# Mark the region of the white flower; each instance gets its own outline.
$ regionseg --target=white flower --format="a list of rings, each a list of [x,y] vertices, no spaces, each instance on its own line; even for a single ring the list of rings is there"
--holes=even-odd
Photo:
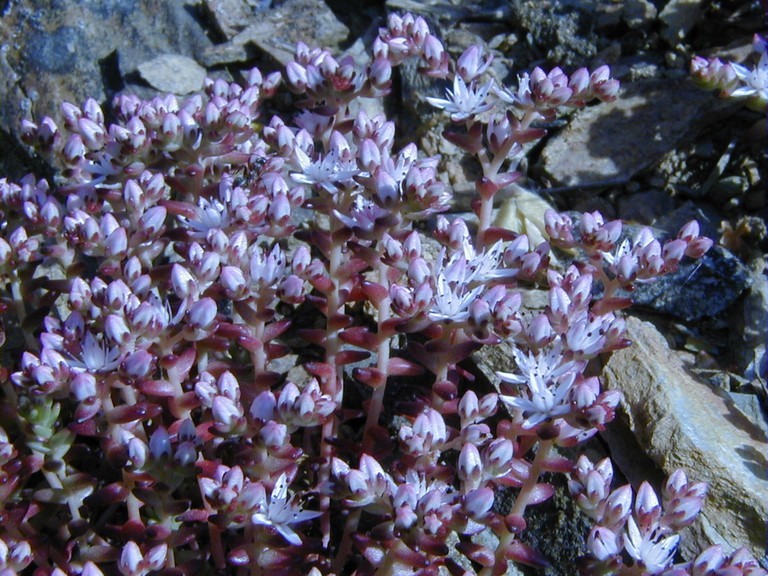
[[[116,369],[119,365],[120,351],[118,348],[108,348],[105,342],[99,343],[91,333],[87,332],[84,337],[81,346],[81,353],[79,358],[72,357],[68,361],[69,366],[77,371],[86,371],[92,373],[100,373],[109,372]]]
[[[571,361],[563,363],[559,341],[547,352],[540,352],[535,355],[529,353],[525,356],[517,350],[513,352],[520,374],[496,372],[502,381],[519,385],[524,384],[528,387],[519,396],[501,395],[500,399],[509,406],[521,410],[523,414],[523,428],[530,429],[547,420],[564,416],[571,411],[570,392],[577,373],[582,369],[583,363]]]
[[[472,302],[480,298],[485,288],[482,284],[469,290],[466,283],[462,282],[451,283],[442,272],[437,278],[433,304],[428,313],[430,320],[437,322],[452,322],[461,323],[467,321],[469,317],[469,307]]]
[[[624,547],[630,556],[651,574],[655,574],[664,570],[672,561],[676,551],[680,536],[676,534],[669,536],[659,535],[656,530],[643,534],[638,527],[633,517],[629,515],[623,540]]]
[[[760,101],[764,102],[768,101],[768,52],[763,52],[761,57],[756,67],[751,70],[742,65],[732,63],[731,66],[737,76],[744,84],[729,94],[732,97],[757,97]]]
[[[197,214],[196,218],[189,218],[181,216],[179,218],[188,228],[192,233],[192,237],[206,239],[210,230],[224,230],[230,225],[230,220],[227,207],[223,202],[218,199],[209,200],[203,197],[198,198]]]
[[[301,538],[289,525],[311,520],[323,514],[319,511],[306,511],[291,502],[288,493],[287,478],[284,472],[278,479],[270,495],[269,504],[261,506],[262,510],[251,517],[252,524],[257,525],[272,527],[292,545],[301,545]]]
[[[449,113],[452,121],[457,122],[463,121],[492,108],[493,104],[484,102],[493,86],[493,80],[489,80],[486,84],[476,87],[472,82],[468,87],[458,74],[454,77],[453,90],[446,89],[447,99],[427,97],[427,101],[433,106],[444,110]]]
[[[341,160],[339,151],[334,147],[325,157],[319,157],[316,161],[312,162],[308,155],[297,145],[294,150],[301,172],[291,173],[293,180],[299,183],[312,186],[317,185],[332,194],[338,191],[337,184],[349,180],[360,172],[354,162]]]

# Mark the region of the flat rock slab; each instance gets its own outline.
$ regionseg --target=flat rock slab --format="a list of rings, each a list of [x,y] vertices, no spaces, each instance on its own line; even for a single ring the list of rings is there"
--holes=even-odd
[[[609,181],[625,182],[642,170],[658,162],[666,154],[696,134],[708,121],[725,111],[735,109],[734,104],[721,101],[713,94],[696,88],[688,79],[650,80],[624,85],[618,99],[611,103],[603,103],[583,109],[576,113],[567,127],[548,142],[542,152],[541,169],[554,186],[587,186]]]
[[[685,469],[690,481],[706,481],[709,485],[709,492],[701,517],[691,528],[696,539],[688,539],[686,546],[704,547],[718,542],[735,549],[745,544],[758,559],[765,554],[765,520],[768,516],[768,442],[762,430],[739,410],[726,394],[694,379],[688,374],[679,358],[669,350],[663,337],[652,325],[630,317],[627,321],[627,335],[633,342],[632,346],[613,354],[604,369],[604,382],[608,388],[621,390],[624,396],[623,407],[630,428],[645,452],[667,475],[677,468]]]
[[[200,90],[203,86],[207,71],[193,59],[181,55],[171,54],[165,54],[138,65],[138,72],[147,83],[154,88],[162,92],[184,95]]]

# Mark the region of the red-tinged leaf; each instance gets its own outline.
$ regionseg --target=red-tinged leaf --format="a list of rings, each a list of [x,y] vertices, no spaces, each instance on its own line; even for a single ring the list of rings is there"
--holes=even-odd
[[[244,301],[237,301],[233,302],[233,308],[246,323],[254,325],[258,324],[260,320],[259,315],[247,302],[243,300]]]
[[[511,184],[517,180],[521,177],[521,173],[516,171],[506,172],[498,174],[494,179],[495,183],[501,188],[503,188]]]
[[[395,540],[394,546],[389,553],[394,553],[394,557],[412,570],[407,574],[413,574],[413,568],[424,568],[430,565],[429,559],[423,554],[414,550],[408,546],[401,540]]]
[[[399,357],[393,357],[389,359],[387,366],[388,375],[399,376],[416,376],[424,373],[424,368],[419,365]]]
[[[337,332],[343,329],[348,327],[352,324],[352,320],[351,316],[344,314],[332,314],[328,320],[328,328],[330,331]]]
[[[471,154],[475,154],[482,149],[482,126],[479,122],[475,122],[467,133],[462,133],[446,130],[443,131],[442,135],[446,140]]]
[[[180,201],[168,200],[160,200],[159,204],[165,208],[169,214],[174,215],[182,216],[193,219],[197,218],[197,209],[189,203]]]
[[[508,514],[504,519],[504,523],[508,531],[513,534],[521,534],[527,527],[527,522],[523,516],[519,514]]]
[[[346,329],[339,334],[339,338],[344,342],[363,349],[374,351],[378,346],[380,342],[378,335],[371,332],[368,328],[360,326],[355,326]]]
[[[444,560],[444,566],[449,572],[451,576],[466,576],[472,573],[465,571],[467,570],[450,557]]]
[[[352,371],[353,377],[360,382],[375,389],[385,384],[386,380],[386,376],[382,371],[375,368],[357,368]]]
[[[180,515],[177,519],[182,522],[206,522],[210,514],[206,510],[196,509],[192,509],[184,512]]]
[[[409,321],[407,319],[399,318],[391,318],[381,323],[379,335],[380,334],[382,338],[388,338],[402,331],[397,328]]]
[[[422,535],[419,539],[419,548],[429,554],[437,556],[445,556],[449,554],[449,549],[445,542],[444,538],[431,537],[427,535]]]
[[[505,551],[505,555],[507,559],[525,564],[537,568],[545,568],[548,564],[547,560],[538,552],[531,547],[516,539]]]
[[[333,284],[329,278],[323,275],[320,275],[309,278],[309,282],[315,289],[324,294],[329,294],[333,289]]]
[[[229,349],[231,342],[228,338],[221,337],[214,335],[215,336],[210,336],[198,342],[198,345],[203,346],[207,349],[219,352],[225,352]]]
[[[291,321],[287,319],[281,320],[270,323],[265,328],[262,339],[263,341],[267,342],[276,338],[284,333],[291,325]]]
[[[538,504],[545,501],[553,496],[556,490],[552,485],[544,483],[537,483],[534,487],[529,496],[528,503],[532,505]]]
[[[304,340],[312,344],[324,345],[326,339],[327,331],[322,329],[307,328],[305,329],[297,329],[297,335]]]
[[[265,352],[269,360],[273,360],[277,358],[280,358],[286,355],[290,352],[290,347],[283,344],[274,343],[270,342],[265,345]]]
[[[276,385],[283,379],[283,375],[279,373],[275,372],[268,371],[259,374],[254,377],[254,383],[260,388],[270,388]]]
[[[343,350],[337,354],[336,359],[337,365],[342,366],[359,362],[365,360],[371,356],[370,352],[359,350]]]
[[[515,134],[515,139],[518,143],[522,144],[532,142],[540,139],[544,137],[547,133],[545,129],[537,128],[529,128],[529,129],[517,131]]]
[[[493,566],[495,559],[493,551],[484,546],[470,542],[460,542],[456,544],[456,548],[463,554],[472,561],[477,563],[485,567]]]
[[[324,362],[308,362],[304,364],[305,370],[314,377],[326,380],[330,380],[336,376],[334,367]]]
[[[444,401],[450,401],[456,399],[458,395],[458,389],[455,383],[449,380],[441,380],[434,383],[432,389],[435,394]],[[445,413],[443,410],[442,406],[441,412]]]
[[[251,335],[247,335],[245,336],[241,336],[237,338],[237,343],[248,352],[255,352],[263,348],[263,341]]]
[[[242,567],[248,565],[251,561],[247,551],[245,548],[236,548],[229,553],[227,557],[227,563],[232,566],[238,567]]]
[[[170,397],[175,396],[177,389],[172,383],[166,380],[145,380],[137,383],[136,386],[143,394],[156,397]]]
[[[523,485],[530,475],[530,463],[519,458],[513,458],[510,464],[511,464],[510,471],[503,477],[496,480],[503,485],[519,487]]]
[[[568,473],[572,472],[574,465],[572,461],[565,457],[556,455],[549,456],[541,462],[541,468],[545,471],[549,472]]]
[[[235,340],[240,337],[246,337],[250,336],[250,331],[246,326],[238,324],[234,324],[227,322],[220,322],[215,333],[220,336],[231,340]]]
[[[74,422],[83,422],[92,418],[101,411],[101,400],[95,396],[83,400],[77,407],[74,413]]]
[[[374,282],[364,281],[362,284],[362,288],[365,294],[377,307],[383,300],[387,298],[389,294],[387,289],[381,284]]]
[[[88,506],[101,507],[119,503],[125,501],[130,491],[121,483],[117,482],[108,485],[96,491],[84,498],[83,502]]]
[[[185,380],[195,362],[197,355],[195,348],[190,346],[184,350],[181,354],[177,356],[177,360],[173,364],[173,365],[167,369],[172,372],[179,381]]]
[[[518,233],[504,228],[492,226],[486,229],[484,237],[487,243],[494,243],[500,240],[503,241],[510,241],[514,239],[518,236]]]
[[[306,230],[300,230],[296,232],[296,237],[301,240],[320,250],[326,257],[329,255],[331,243],[328,233],[315,229],[310,231]]]
[[[367,267],[370,268],[374,267],[379,260],[379,255],[377,251],[369,247],[360,244],[356,242],[350,242],[349,245],[355,257],[365,262]]]
[[[368,264],[363,260],[359,258],[352,258],[341,265],[338,270],[338,277],[342,279],[347,279],[356,276],[365,270],[369,268]]]
[[[171,399],[169,404],[174,415],[178,417],[183,413],[189,410],[191,410],[200,406],[200,400],[194,391],[190,391],[179,396],[175,396]]]
[[[81,422],[71,422],[67,427],[70,431],[80,436],[87,437],[95,437],[99,435],[99,431],[97,426],[97,422],[93,419]]]
[[[426,353],[444,355],[449,358],[451,363],[457,363],[471,355],[475,351],[483,345],[473,341],[469,341],[453,344],[442,338],[430,340],[425,346]]]
[[[107,421],[114,424],[123,424],[140,420],[146,420],[156,418],[162,414],[162,409],[159,405],[146,402],[140,402],[136,404],[119,406],[109,410],[106,414]]]

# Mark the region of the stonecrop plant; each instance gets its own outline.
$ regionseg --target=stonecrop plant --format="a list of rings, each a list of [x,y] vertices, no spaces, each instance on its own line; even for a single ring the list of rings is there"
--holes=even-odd
[[[556,450],[584,442],[611,421],[621,397],[586,371],[590,358],[628,345],[621,315],[633,285],[673,272],[682,258],[702,256],[711,245],[693,221],[664,243],[646,229],[631,238],[595,211],[575,218],[549,211],[545,228],[553,246],[581,254],[574,263],[556,267],[548,244],[532,245],[525,235],[492,225],[493,197],[514,180],[523,145],[545,135],[536,123],[592,101],[616,99],[619,86],[606,67],[567,74],[558,68],[519,75],[516,87],[504,86],[487,76],[491,58],[475,45],[454,61],[421,17],[390,15],[365,65],[301,44],[282,74],[251,70],[244,85],[208,80],[204,92],[185,99],[116,97],[112,124],[95,101],[62,105],[63,126],[48,118],[22,126],[26,140],[60,170],[52,183],[29,175],[17,183],[0,180],[0,251],[5,327],[24,336],[5,343],[0,440],[0,567],[3,576],[16,573],[97,576],[195,573],[353,575],[439,574],[501,576],[513,562],[541,567],[546,558],[523,541],[527,510],[555,494],[544,473],[564,473],[575,500],[593,522],[582,567],[585,574],[765,575],[745,549],[729,555],[716,546],[692,560],[677,557],[679,531],[698,515],[707,489],[675,471],[659,497],[649,485],[614,487],[610,462],[571,461]],[[438,158],[423,157],[413,143],[397,148],[394,122],[359,111],[359,99],[384,97],[391,89],[393,69],[409,58],[418,60],[421,74],[449,82],[445,97],[427,99],[453,122],[444,136],[479,162],[475,225],[442,215],[451,206],[451,191],[440,178]],[[512,343],[515,370],[498,373],[498,391],[480,389],[462,360],[503,340]],[[522,292],[533,285],[548,288],[549,305],[539,312],[522,307]],[[280,115],[272,102],[283,87],[294,94],[296,111]]]

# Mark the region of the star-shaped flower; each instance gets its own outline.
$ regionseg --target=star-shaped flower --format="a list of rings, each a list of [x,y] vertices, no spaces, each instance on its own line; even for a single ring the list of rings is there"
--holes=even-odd
[[[449,113],[452,121],[457,122],[463,121],[491,109],[494,105],[485,101],[493,85],[493,80],[489,80],[486,84],[477,87],[474,82],[467,85],[460,76],[456,75],[454,79],[453,90],[446,89],[447,99],[427,97],[427,101],[433,106],[444,110]]]
[[[319,511],[305,511],[301,506],[294,503],[288,493],[288,486],[286,474],[282,473],[276,482],[270,496],[268,504],[262,503],[260,511],[252,515],[251,520],[254,525],[272,527],[292,545],[301,545],[301,537],[292,529],[291,525],[310,520],[323,514]]]

